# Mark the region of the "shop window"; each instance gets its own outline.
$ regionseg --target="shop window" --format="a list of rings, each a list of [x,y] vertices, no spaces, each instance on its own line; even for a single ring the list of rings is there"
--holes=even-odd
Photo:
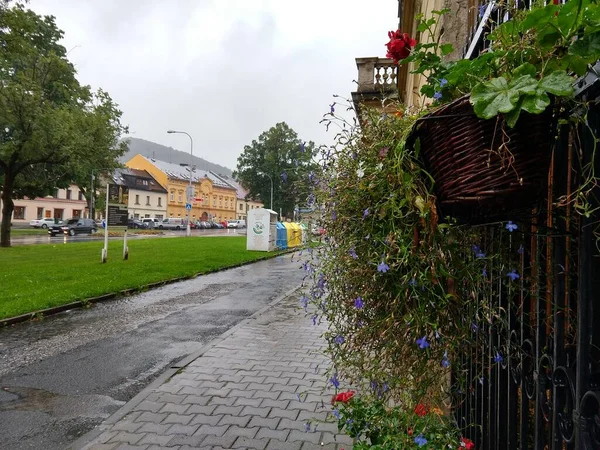
[[[13,219],[25,219],[25,207],[21,206],[14,206],[13,217]]]

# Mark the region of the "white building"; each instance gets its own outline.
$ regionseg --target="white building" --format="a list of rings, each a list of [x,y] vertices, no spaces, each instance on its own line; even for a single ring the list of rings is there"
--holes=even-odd
[[[162,219],[167,217],[167,190],[160,185],[147,171],[135,169],[126,168],[124,169],[117,169],[112,177],[112,181],[116,184],[129,187],[128,213],[130,218],[140,219],[141,218],[157,218]]]

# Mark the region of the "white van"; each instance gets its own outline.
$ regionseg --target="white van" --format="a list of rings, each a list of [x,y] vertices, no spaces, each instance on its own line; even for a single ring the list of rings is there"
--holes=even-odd
[[[244,228],[246,227],[246,223],[245,220],[229,220],[227,223],[227,228]]]
[[[158,228],[158,226],[161,221],[160,219],[156,218],[143,218],[141,219],[140,219],[147,229],[149,229]]]

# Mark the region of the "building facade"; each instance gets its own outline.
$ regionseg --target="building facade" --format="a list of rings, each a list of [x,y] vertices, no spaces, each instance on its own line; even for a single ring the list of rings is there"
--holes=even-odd
[[[154,218],[163,219],[167,217],[167,190],[156,181],[149,173],[144,170],[126,168],[124,169],[117,169],[113,175],[113,183],[124,186],[129,187],[129,193],[128,210],[130,218],[138,219],[145,218]]]
[[[190,216],[191,221],[222,221],[236,219],[236,205],[237,189],[220,176],[212,172],[179,165],[145,157],[139,153],[126,163],[126,167],[147,171],[167,192],[167,200],[166,217],[187,218],[186,202],[187,198],[187,191],[190,181],[193,189]]]
[[[27,225],[31,220],[45,218],[54,218],[60,220],[79,217],[88,217],[89,212],[86,200],[82,193],[77,186],[72,185],[65,189],[57,189],[53,195],[44,197],[15,199],[12,221],[13,225]]]
[[[239,183],[231,178],[225,177],[221,177],[229,184],[230,184],[236,188],[236,215],[235,219],[242,220],[247,220],[247,212],[252,209],[263,208],[264,206],[263,202],[249,198],[248,197],[248,191],[242,187]]]

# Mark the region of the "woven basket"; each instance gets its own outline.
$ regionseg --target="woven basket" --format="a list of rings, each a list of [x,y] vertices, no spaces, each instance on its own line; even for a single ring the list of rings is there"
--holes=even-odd
[[[488,120],[479,119],[474,113],[467,95],[418,120],[412,138],[419,138],[421,151],[426,168],[435,181],[435,189],[441,213],[467,223],[479,223],[496,220],[513,220],[530,215],[532,208],[541,200],[546,185],[555,127],[551,107],[539,116],[522,112],[515,128],[508,128],[501,117]]]

